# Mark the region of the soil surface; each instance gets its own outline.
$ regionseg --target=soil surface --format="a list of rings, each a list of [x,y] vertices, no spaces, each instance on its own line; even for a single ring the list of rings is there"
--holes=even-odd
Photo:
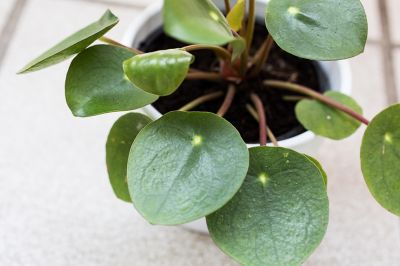
[[[259,131],[258,124],[248,112],[245,105],[252,102],[249,96],[251,92],[257,93],[263,101],[266,111],[267,124],[279,140],[290,138],[306,131],[296,119],[294,111],[296,101],[285,101],[282,96],[294,94],[286,91],[267,89],[261,84],[264,79],[275,79],[294,82],[311,88],[317,91],[324,91],[327,87],[327,79],[318,68],[315,62],[291,55],[274,45],[270,55],[260,74],[255,78],[241,83],[237,88],[237,92],[231,107],[224,117],[234,125],[247,143],[259,143]],[[226,91],[228,84],[199,80],[186,80],[176,92],[171,95],[160,98],[152,105],[163,114],[180,108],[189,102],[205,94],[221,90]],[[158,50],[182,47],[187,45],[165,35],[161,28],[151,34],[147,40],[141,43],[139,49],[148,52]],[[218,71],[218,62],[213,52],[207,51],[197,51],[193,53],[196,59],[191,67],[205,71]],[[258,24],[256,25],[252,51],[253,55],[267,37],[265,25]],[[203,104],[193,109],[197,111],[204,111],[217,112],[223,101],[224,96]]]

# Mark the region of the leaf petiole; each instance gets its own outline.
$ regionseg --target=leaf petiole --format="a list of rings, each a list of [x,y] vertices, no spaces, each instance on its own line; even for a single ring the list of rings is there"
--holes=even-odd
[[[329,106],[339,110],[345,113],[364,124],[367,125],[371,122],[358,113],[351,109],[328,97],[324,95],[304,86],[288,82],[281,81],[277,80],[266,80],[262,83],[267,87],[281,89],[296,92],[302,94],[307,95]]]

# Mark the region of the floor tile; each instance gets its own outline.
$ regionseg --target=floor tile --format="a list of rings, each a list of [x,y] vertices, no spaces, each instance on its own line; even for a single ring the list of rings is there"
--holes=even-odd
[[[44,71],[18,77],[14,73],[31,58],[70,33],[101,15],[106,6],[90,3],[56,0],[30,0],[20,25],[14,37],[0,73],[0,86],[2,93],[0,100],[0,118],[1,124],[0,154],[0,265],[14,266],[71,265],[100,266],[105,265],[156,265],[162,262],[175,265],[204,265],[235,265],[213,245],[210,238],[186,231],[178,227],[155,227],[148,224],[136,213],[131,205],[119,201],[114,197],[108,181],[104,160],[105,156],[104,147],[107,134],[112,124],[121,114],[114,114],[85,119],[73,118],[65,103],[63,85],[68,64],[64,63]],[[121,19],[120,26],[109,35],[119,40],[132,19],[138,15],[137,10],[116,7],[112,9]]]
[[[380,40],[381,38],[381,33],[380,14],[378,8],[378,1],[381,1],[379,0],[361,0],[367,15],[369,31],[368,38],[370,40]]]
[[[61,0],[30,0],[14,37],[0,73],[0,86],[2,93],[0,108],[1,133],[0,144],[0,237],[0,265],[16,266],[57,265],[83,265],[87,266],[116,265],[159,265],[161,261],[166,265],[197,265],[236,265],[218,250],[208,237],[185,231],[178,227],[156,227],[148,225],[133,209],[131,205],[120,202],[115,199],[108,183],[104,161],[104,144],[109,128],[120,114],[113,114],[85,119],[73,118],[65,103],[63,85],[68,64],[64,63],[44,71],[24,76],[15,76],[15,72],[31,58],[75,30],[97,18],[109,5],[96,2]],[[362,130],[352,137],[342,142],[324,141],[313,155],[321,160],[329,176],[329,188],[331,211],[331,219],[326,239],[306,265],[399,265],[399,220],[385,211],[371,198],[359,170],[358,152]],[[351,60],[354,79],[354,95],[365,108],[366,117],[371,117],[385,106],[383,86],[381,49],[377,46],[368,44],[365,54]],[[120,24],[108,35],[119,40],[133,18],[139,14],[140,9],[130,9],[117,6],[111,8],[121,19]]]
[[[400,1],[396,0],[386,0],[388,9],[390,26],[391,29],[392,41],[398,44],[400,44],[400,18],[399,14],[400,8]]]
[[[396,81],[397,93],[398,97],[397,101],[400,102],[400,44],[399,47],[394,50],[394,57],[395,71],[396,75],[395,79]]]
[[[0,3],[0,33],[3,28],[6,22],[10,12],[15,2],[15,0],[1,0]]]

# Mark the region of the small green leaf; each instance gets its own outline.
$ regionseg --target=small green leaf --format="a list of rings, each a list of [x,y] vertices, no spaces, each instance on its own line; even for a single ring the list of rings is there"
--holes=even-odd
[[[360,122],[351,117],[343,112],[326,105],[316,100],[301,100],[296,106],[295,110],[298,120],[306,129],[310,130],[316,134],[319,135],[336,140],[343,139],[353,134],[360,126]],[[348,96],[338,92],[333,91],[329,91],[324,94],[334,100],[350,108],[360,114],[362,114],[362,110],[355,100]]]
[[[109,179],[115,195],[120,199],[127,202],[131,202],[131,200],[128,189],[127,178],[127,166],[129,153],[131,146],[137,135],[141,131],[143,127],[150,123],[151,119],[142,114],[136,113],[128,113],[119,118],[112,127],[108,136],[106,146],[106,160]]]
[[[232,43],[234,50],[234,54],[241,54],[243,51],[242,47],[244,44],[242,41],[239,45],[240,39],[233,36],[230,26],[225,17],[214,3],[210,0],[183,1],[169,0],[164,0],[163,17],[164,15],[164,29],[165,33],[176,39],[186,43],[196,44],[217,45],[225,45],[229,43]]]
[[[70,36],[59,43],[32,61],[22,69],[18,73],[25,73],[39,70],[45,68],[63,61],[67,59],[73,55],[81,52],[91,44],[106,33],[118,23],[118,18],[112,14],[108,9],[101,18],[97,21],[91,24]]]
[[[320,162],[314,158],[306,154],[304,154],[310,161],[314,163],[316,167],[320,170],[321,176],[322,176],[324,181],[325,186],[326,188],[328,183],[328,179],[327,175]]]
[[[185,223],[196,220],[217,210],[233,197],[240,187],[246,175],[249,162],[248,151],[245,144],[237,130],[226,120],[212,113],[196,112],[181,112],[177,111],[168,113],[158,120],[145,127],[139,134],[133,144],[130,152],[128,164],[128,184],[131,197],[136,208],[147,221],[154,224],[172,225]]]
[[[266,25],[273,38],[282,49],[294,55],[304,58],[316,60],[335,60],[353,57],[363,52],[367,38],[368,30],[367,19],[363,6],[359,0],[317,0],[309,1],[287,0],[270,0],[267,6],[266,13]]]
[[[289,266],[302,264],[319,245],[326,231],[328,222],[328,196],[319,169],[308,159],[303,155],[289,149],[272,147],[258,147],[250,149],[250,167],[246,178],[239,191],[231,201],[219,210],[207,217],[207,223],[210,235],[220,249],[243,265],[280,265]]]
[[[190,53],[177,49],[173,49],[169,50],[163,50],[134,56],[123,63],[124,72],[131,82],[136,86],[149,93],[162,96],[169,95],[176,91],[184,80],[189,70],[190,64],[193,62],[194,58]]]
[[[243,20],[245,15],[246,9],[246,5],[244,0],[238,0],[226,17],[229,24],[231,28],[235,31],[237,31],[241,29]]]
[[[242,37],[238,37],[233,41],[231,42],[232,48],[232,62],[239,58],[244,51],[246,47],[246,41]]]
[[[122,111],[126,111],[140,108],[157,100],[158,96],[147,93],[142,90],[135,87],[125,76],[122,65],[124,61],[134,55],[131,51],[120,47],[105,45],[97,45],[89,48],[80,53],[72,62],[68,71],[65,86],[67,103],[72,112],[75,116],[84,117],[96,115],[111,112]]]
[[[374,197],[384,208],[400,217],[400,126],[400,104],[396,104],[386,109],[375,117],[368,126],[363,138],[361,149],[361,164],[364,177],[370,191]]]

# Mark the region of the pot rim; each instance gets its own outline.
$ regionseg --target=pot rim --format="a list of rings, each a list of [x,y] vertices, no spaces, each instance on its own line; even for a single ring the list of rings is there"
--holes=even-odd
[[[148,21],[161,12],[163,4],[163,0],[156,0],[155,2],[143,10],[138,17],[131,22],[123,38],[122,43],[127,46],[131,46],[136,37],[137,34],[141,28],[145,26]],[[349,95],[351,94],[351,85],[352,81],[350,65],[348,60],[342,60],[336,61],[323,62],[317,61],[320,65],[329,64],[337,64],[338,74],[340,81],[340,85],[336,89],[342,93]],[[283,140],[278,141],[279,146],[290,148],[300,146],[316,138],[316,135],[310,131],[307,131],[293,137]],[[148,105],[140,109],[145,113],[155,120],[159,118],[163,115],[158,110],[151,105]],[[247,145],[249,148],[259,146],[259,144],[252,143]],[[325,71],[329,81],[332,78],[329,72]],[[269,0],[256,0],[259,2],[265,3]],[[272,145],[270,142],[268,145]]]

